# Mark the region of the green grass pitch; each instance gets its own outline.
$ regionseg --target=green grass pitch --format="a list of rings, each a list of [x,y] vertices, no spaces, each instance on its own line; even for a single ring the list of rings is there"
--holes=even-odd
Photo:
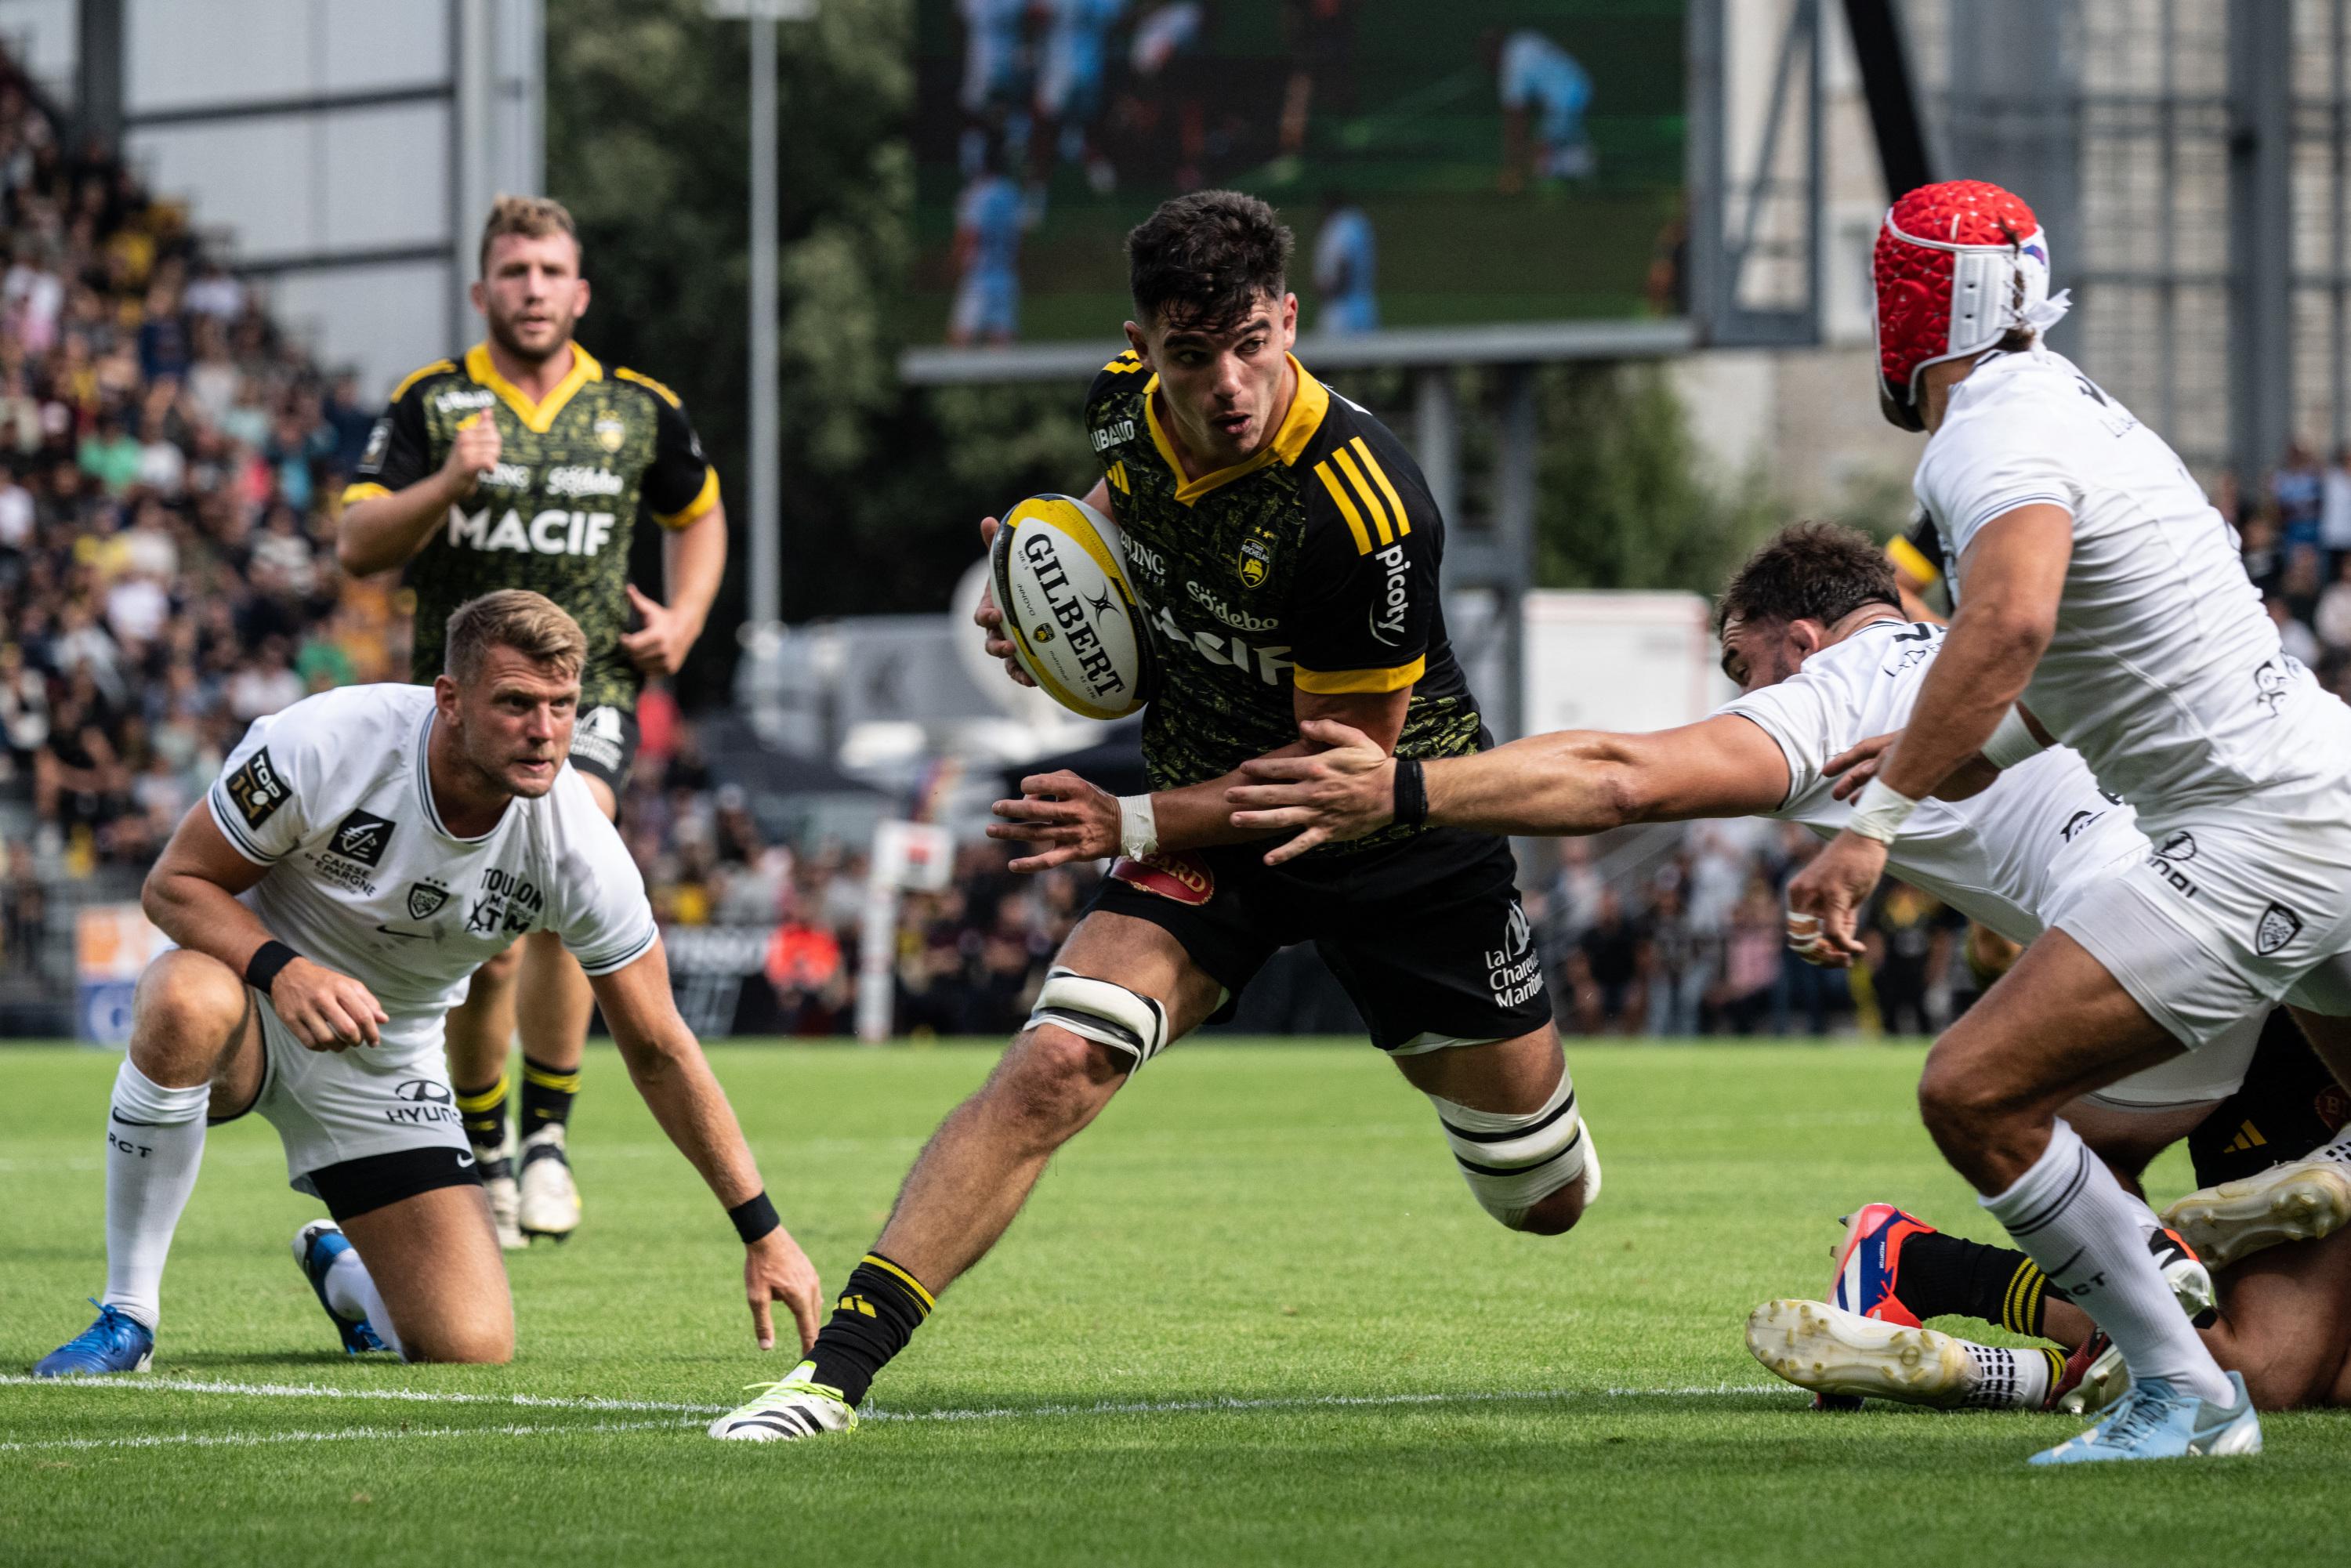
[[[218,1130],[172,1255],[155,1374],[100,1385],[0,1384],[0,1563],[1481,1563],[2158,1562],[2189,1551],[2232,1563],[2325,1561],[2337,1550],[2351,1426],[2332,1414],[2272,1416],[2261,1458],[2036,1473],[2023,1458],[2076,1427],[2064,1417],[1899,1411],[1821,1417],[1748,1358],[1739,1329],[1759,1299],[1821,1291],[1838,1213],[1884,1197],[1980,1238],[1992,1230],[1917,1125],[1914,1048],[1572,1046],[1572,1063],[1608,1171],[1605,1196],[1576,1233],[1551,1240],[1507,1235],[1473,1207],[1424,1103],[1364,1045],[1186,1046],[1153,1066],[1056,1164],[1002,1249],[957,1287],[877,1389],[878,1415],[851,1438],[773,1446],[713,1444],[700,1423],[791,1360],[751,1348],[732,1233],[603,1051],[591,1055],[575,1138],[588,1218],[577,1240],[513,1260],[521,1350],[507,1369],[413,1367],[340,1354],[286,1243],[316,1206],[285,1188],[277,1136],[256,1119]],[[989,1050],[734,1047],[713,1051],[788,1220],[833,1286],[872,1236],[919,1140],[989,1066]],[[0,1370],[11,1377],[85,1323],[102,1270],[100,1128],[112,1060],[96,1052],[0,1051]],[[2186,1185],[2176,1154],[2155,1173],[2159,1201]]]

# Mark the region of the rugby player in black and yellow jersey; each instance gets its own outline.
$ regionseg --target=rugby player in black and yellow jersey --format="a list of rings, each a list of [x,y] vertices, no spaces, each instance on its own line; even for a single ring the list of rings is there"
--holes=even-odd
[[[853,1273],[807,1363],[711,1427],[715,1437],[766,1440],[846,1428],[878,1373],[953,1283],[1001,1237],[1050,1157],[1162,1047],[1222,1014],[1277,947],[1311,940],[1356,1002],[1374,1043],[1428,1099],[1476,1200],[1508,1228],[1552,1235],[1573,1226],[1598,1182],[1504,839],[1410,826],[1270,867],[1267,842],[1231,827],[1225,795],[1243,762],[1270,751],[1312,750],[1301,727],[1324,719],[1359,727],[1397,755],[1433,758],[1478,749],[1480,717],[1447,642],[1437,592],[1445,528],[1411,457],[1374,417],[1322,385],[1291,355],[1298,303],[1285,286],[1292,238],[1267,204],[1234,192],[1207,192],[1169,201],[1129,236],[1132,347],[1095,378],[1085,416],[1106,476],[1087,498],[1122,527],[1130,580],[1159,642],[1164,680],[1144,725],[1150,795],[1118,800],[1068,772],[1030,778],[991,833],[1026,843],[1017,872],[1124,853],[1058,956],[1029,1021],[985,1085],[947,1118],[918,1159],[877,1242]],[[1010,654],[994,608],[982,607],[991,653]]]
[[[448,616],[484,592],[514,587],[539,591],[572,614],[590,641],[569,759],[607,816],[614,816],[636,745],[635,700],[644,675],[674,673],[698,636],[724,574],[727,533],[716,480],[675,393],[628,368],[605,368],[572,338],[590,297],[570,215],[554,201],[508,196],[496,201],[484,231],[473,301],[486,320],[486,338],[458,360],[437,360],[401,382],[345,496],[338,554],[355,576],[402,566],[415,598],[413,678],[428,683],[441,671]],[[568,1165],[568,1121],[594,998],[580,966],[549,933],[532,933],[478,972],[466,1002],[450,1015],[446,1037],[452,1078],[505,1246],[521,1247],[528,1235],[567,1236],[580,1222],[580,1198]],[[666,605],[627,581],[631,541],[641,505],[665,530]],[[507,1124],[507,1055],[519,1019],[523,1055],[519,1175]]]

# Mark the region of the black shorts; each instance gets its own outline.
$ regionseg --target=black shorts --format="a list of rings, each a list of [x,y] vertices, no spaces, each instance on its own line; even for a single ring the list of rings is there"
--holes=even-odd
[[[476,1162],[470,1154],[438,1145],[361,1156],[308,1171],[305,1177],[339,1223],[428,1191],[454,1186],[479,1186],[481,1180]]]
[[[1516,1039],[1552,1020],[1543,964],[1515,889],[1516,863],[1505,839],[1439,828],[1392,846],[1265,867],[1262,845],[1228,846],[1116,862],[1088,906],[1152,922],[1174,936],[1196,966],[1232,994],[1211,1023],[1228,1018],[1244,988],[1277,949],[1311,941],[1356,1005],[1380,1050],[1406,1054],[1454,1043]]]
[[[2271,1012],[2240,1089],[2212,1111],[2187,1139],[2197,1182],[2202,1187],[2251,1176],[2276,1164],[2303,1157],[2331,1138],[2351,1116],[2351,1100],[2314,1051],[2287,1009],[2279,1007]]]
[[[632,709],[614,705],[600,705],[579,712],[569,756],[575,769],[602,779],[612,791],[616,801],[624,792],[640,741],[640,728]]]

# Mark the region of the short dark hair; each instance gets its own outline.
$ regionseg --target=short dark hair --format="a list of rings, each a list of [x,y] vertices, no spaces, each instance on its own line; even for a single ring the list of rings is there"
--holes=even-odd
[[[1900,607],[1893,565],[1879,543],[1859,529],[1828,522],[1805,521],[1780,529],[1733,573],[1716,606],[1715,625],[1718,633],[1732,620],[1787,623],[1808,618],[1830,626],[1860,608],[1875,604]]]
[[[1268,203],[1239,192],[1211,189],[1169,199],[1128,235],[1125,244],[1133,300],[1142,319],[1178,321],[1187,329],[1213,331],[1240,323],[1269,293],[1278,300],[1286,291],[1287,269],[1294,249],[1294,237]]]

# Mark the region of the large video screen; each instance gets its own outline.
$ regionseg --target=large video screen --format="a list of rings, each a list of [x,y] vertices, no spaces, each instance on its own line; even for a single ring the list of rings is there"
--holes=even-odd
[[[1276,204],[1298,235],[1301,330],[1330,333],[1679,314],[1676,267],[1684,214],[1685,57],[1683,0],[917,0],[915,342],[974,344],[1114,339],[1129,310],[1121,246],[1125,232],[1170,194],[1217,185],[1250,191]]]

